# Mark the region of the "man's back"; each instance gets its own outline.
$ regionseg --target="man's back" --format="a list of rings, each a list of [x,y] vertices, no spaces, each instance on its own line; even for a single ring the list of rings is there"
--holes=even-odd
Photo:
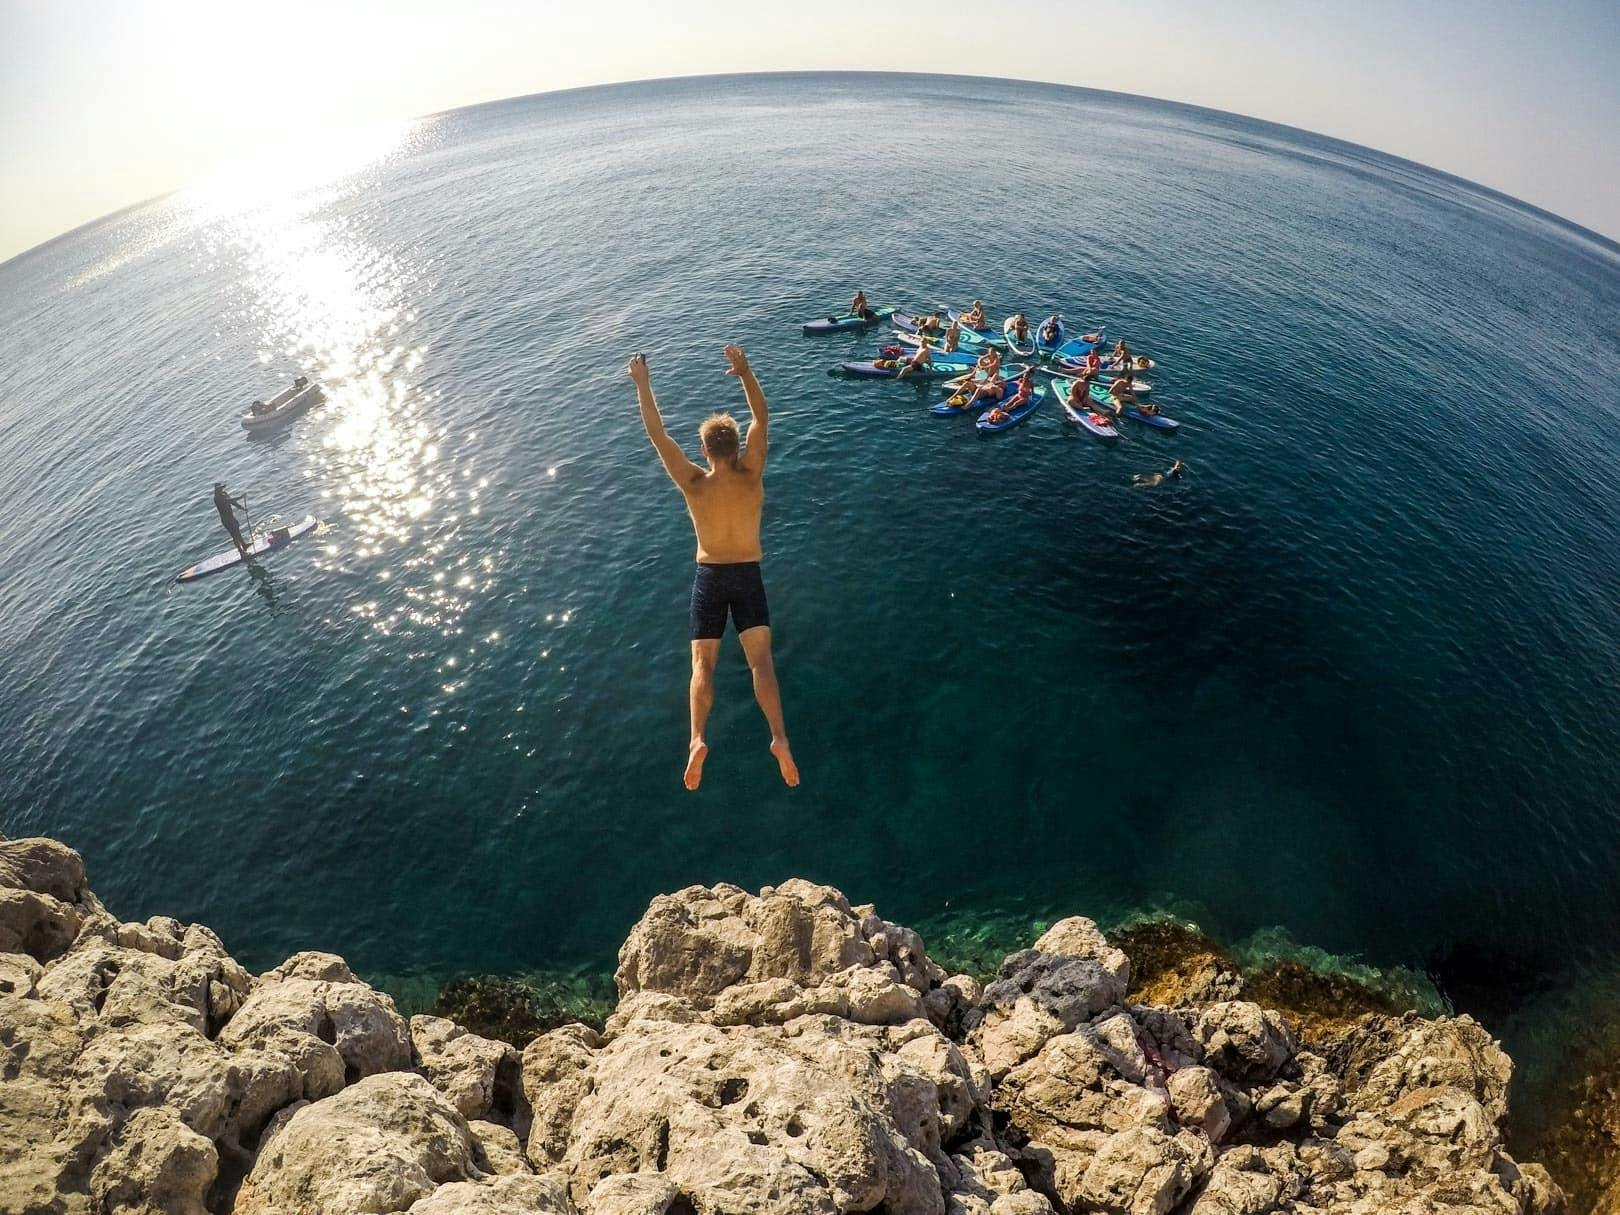
[[[696,560],[701,563],[728,564],[762,560],[760,529],[763,500],[763,482],[761,472],[752,469],[722,467],[710,470],[681,486],[696,534],[697,544]]]

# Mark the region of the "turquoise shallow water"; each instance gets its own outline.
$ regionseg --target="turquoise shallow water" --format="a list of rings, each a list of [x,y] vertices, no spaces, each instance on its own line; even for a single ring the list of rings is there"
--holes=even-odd
[[[1620,249],[1507,198],[1361,148],[1213,112],[1072,89],[932,77],[787,76],[652,83],[503,102],[315,147],[106,219],[0,266],[0,830],[56,834],[85,852],[98,891],[125,917],[163,912],[210,922],[252,964],[320,945],[378,974],[602,967],[651,894],[695,882],[824,879],[910,923],[1176,907],[1228,940],[1274,926],[1332,952],[1434,971],[1454,998],[1506,1017],[1525,992],[1617,961],[1620,856],[1620,524]],[[1051,407],[997,441],[928,416],[917,390],[829,377],[831,364],[872,351],[872,338],[802,339],[797,326],[859,285],[881,301],[965,300],[1102,324],[1163,362],[1153,379],[1179,435],[1133,430],[1112,450],[1064,427]],[[690,528],[640,429],[623,360],[646,348],[672,430],[688,440],[711,406],[742,406],[719,356],[731,339],[746,345],[776,410],[765,540],[787,714],[806,784],[793,793],[778,784],[735,642],[726,649],[704,790],[682,792]],[[207,491],[222,476],[259,512],[317,513],[330,528],[262,569],[175,588],[173,573],[223,545]],[[330,400],[272,438],[245,437],[235,416],[298,369],[324,380]],[[1185,483],[1141,493],[1129,479],[1183,457]]]

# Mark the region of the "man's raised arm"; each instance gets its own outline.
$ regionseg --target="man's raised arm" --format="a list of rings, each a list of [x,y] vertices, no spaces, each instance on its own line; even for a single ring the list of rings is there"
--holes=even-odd
[[[764,395],[741,347],[729,345],[723,349],[729,364],[727,374],[735,376],[740,380],[751,415],[751,422],[739,466],[761,472],[766,461],[768,410]]]
[[[637,389],[640,411],[644,426],[669,476],[683,490],[703,474],[703,470],[690,460],[675,441],[668,435],[651,388],[648,369],[645,356],[639,353],[630,359],[627,370]]]

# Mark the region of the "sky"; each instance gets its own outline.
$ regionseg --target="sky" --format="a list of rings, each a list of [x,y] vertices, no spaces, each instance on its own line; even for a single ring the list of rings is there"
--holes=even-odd
[[[0,260],[131,203],[180,188],[225,163],[295,139],[300,131],[391,121],[489,100],[612,81],[719,72],[818,69],[920,70],[1053,81],[1182,101],[1301,127],[1416,160],[1514,195],[1609,236],[1620,239],[1620,1],[1345,0],[931,0],[925,5],[772,3],[768,0],[527,0],[275,0],[0,0]]]

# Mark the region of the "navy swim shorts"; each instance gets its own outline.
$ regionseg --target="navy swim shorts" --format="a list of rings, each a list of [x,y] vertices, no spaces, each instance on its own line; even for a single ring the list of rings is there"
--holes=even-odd
[[[728,612],[739,634],[752,627],[769,626],[769,612],[759,562],[728,564],[698,564],[693,582],[690,612],[692,640],[719,639],[724,633]]]

